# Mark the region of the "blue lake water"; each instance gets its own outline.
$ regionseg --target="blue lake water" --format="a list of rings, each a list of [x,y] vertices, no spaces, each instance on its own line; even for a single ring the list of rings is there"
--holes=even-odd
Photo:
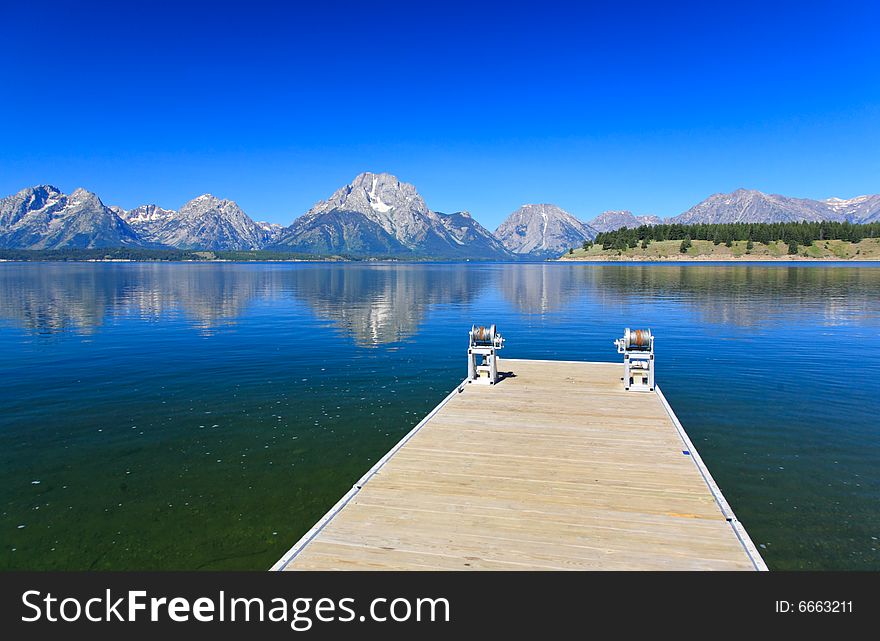
[[[613,342],[626,326],[651,327],[657,337],[657,379],[722,489],[772,569],[880,569],[880,268],[870,264],[329,264],[120,264],[4,263],[0,273],[0,569],[267,568],[465,375],[467,331],[472,323],[496,323],[507,339],[504,356],[525,358],[618,361]]]

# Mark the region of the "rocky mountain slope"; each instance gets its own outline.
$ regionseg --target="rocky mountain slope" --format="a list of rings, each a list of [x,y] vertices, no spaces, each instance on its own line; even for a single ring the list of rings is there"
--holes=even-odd
[[[228,250],[249,250],[262,248],[272,235],[272,230],[255,222],[232,201],[218,198],[210,194],[205,194],[186,203],[177,212],[152,205],[141,206],[124,213],[123,218],[145,239],[168,246],[183,249]]]
[[[666,222],[685,224],[708,223],[759,223],[834,220],[844,220],[849,219],[853,222],[863,222],[860,207],[865,202],[858,200],[830,202],[796,198],[773,194],[766,194],[756,190],[738,189],[730,194],[715,194],[680,215],[671,218]]]
[[[280,234],[284,228],[283,226],[279,224],[261,221],[257,221],[256,225],[262,230],[266,240],[265,244],[271,244]]]
[[[115,211],[104,205],[96,195],[83,189],[78,189],[68,196],[53,186],[43,185],[22,190],[13,195],[0,199],[0,248],[46,249],[69,248],[96,248],[130,246],[149,246]]]
[[[830,198],[823,201],[841,220],[846,220],[850,222],[863,223],[876,222],[880,221],[880,195],[864,195],[850,199]]]
[[[465,213],[446,215],[430,210],[413,185],[399,180],[391,174],[362,173],[351,183],[335,191],[329,199],[318,203],[281,232],[269,248],[321,254],[341,254],[355,256],[382,256],[493,259],[505,258],[510,256],[491,234]]]
[[[500,259],[511,258],[510,252],[506,249],[502,242],[473,218],[469,212],[463,211],[450,214],[444,214],[437,212],[443,225],[448,231],[455,242],[462,246],[474,247],[484,251],[486,257]]]
[[[519,256],[544,257],[557,256],[571,247],[578,247],[586,240],[592,240],[596,235],[596,230],[555,205],[549,204],[527,204],[512,213],[495,231],[495,235],[508,250]]]
[[[159,207],[158,205],[143,205],[127,211],[118,207],[110,207],[133,228],[142,239],[154,242],[162,242],[158,239],[159,231],[163,225],[169,222],[175,217],[177,212]]]
[[[795,198],[774,194],[766,194],[756,190],[738,189],[733,192],[714,194],[683,213],[664,220],[654,216],[634,216],[628,211],[618,211],[605,212],[589,223],[599,231],[611,231],[625,226],[634,227],[643,224],[677,223],[684,224],[700,224],[749,222],[762,223],[808,221],[846,221],[854,223],[875,222],[880,219],[880,195],[867,195],[849,199],[832,198],[821,200]]]
[[[627,210],[613,210],[604,212],[595,218],[589,221],[588,225],[598,232],[605,232],[617,230],[623,227],[634,228],[644,225],[649,225],[662,224],[662,219],[656,216],[650,215],[637,216]]]

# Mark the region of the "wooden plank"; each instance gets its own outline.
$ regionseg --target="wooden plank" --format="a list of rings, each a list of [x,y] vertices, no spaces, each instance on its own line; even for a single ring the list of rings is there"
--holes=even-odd
[[[275,568],[287,570],[365,569],[498,570],[549,569],[689,569],[704,570],[763,569],[763,563],[732,514],[698,457],[682,452],[692,447],[663,399],[654,393],[625,392],[620,377],[622,368],[619,364],[501,360],[499,371],[511,374],[494,386],[464,385],[441,404],[355,487]]]

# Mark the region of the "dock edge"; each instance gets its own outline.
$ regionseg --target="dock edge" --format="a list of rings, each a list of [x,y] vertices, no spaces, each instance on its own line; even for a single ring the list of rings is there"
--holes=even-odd
[[[369,480],[456,395],[461,392],[468,383],[466,378],[457,385],[413,428],[403,437],[362,476],[342,498],[316,523],[271,567],[268,571],[283,571],[342,509],[355,497]],[[656,384],[654,392],[659,398],[698,471],[709,489],[723,516],[730,526],[756,570],[761,572],[769,570],[758,549],[739,520],[706,466],[693,443],[659,386]],[[591,361],[576,361],[549,359],[517,359],[509,358],[503,360],[513,362],[524,360],[533,360],[547,362],[589,363]]]
[[[712,476],[687,433],[662,391],[658,384],[655,391],[672,421],[679,435],[686,447],[693,461],[716,501],[723,515],[732,528],[734,532],[757,571],[770,571],[755,545],[742,524],[736,517],[735,513]]]
[[[395,453],[399,450],[417,433],[427,424],[429,420],[457,394],[461,392],[466,384],[468,379],[464,379],[436,406],[413,428],[401,439],[361,477],[343,497],[282,556],[268,571],[282,571],[320,532],[360,491],[366,482],[380,470]]]

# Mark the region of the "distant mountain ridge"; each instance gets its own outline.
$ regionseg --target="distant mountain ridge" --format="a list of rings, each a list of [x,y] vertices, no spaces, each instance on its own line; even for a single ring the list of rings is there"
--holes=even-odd
[[[112,209],[104,205],[96,195],[83,189],[76,189],[69,197],[50,185],[41,185],[22,190],[0,200],[0,247],[23,249],[94,248],[132,246],[150,247],[150,243],[141,239],[134,230]]]
[[[867,223],[880,222],[880,195],[864,195],[850,199],[830,198],[823,201],[830,209],[842,216],[844,220],[851,222],[862,223]]]
[[[227,250],[245,250],[260,249],[273,234],[271,227],[267,229],[254,221],[241,210],[235,202],[218,198],[210,194],[204,194],[183,205],[179,211],[166,210],[154,205],[144,205],[129,211],[124,211],[121,215],[142,238],[167,246],[182,249]]]
[[[668,222],[686,224],[702,223],[781,222],[837,220],[841,214],[824,202],[765,194],[756,190],[738,189],[730,194],[715,194],[680,215],[670,218]]]
[[[612,231],[624,227],[634,228],[643,225],[653,225],[663,223],[662,219],[656,216],[650,215],[637,216],[627,210],[616,210],[612,211],[606,211],[590,221],[589,225],[598,232],[603,232]]]
[[[495,231],[495,235],[513,254],[541,257],[557,256],[570,247],[580,246],[584,241],[592,240],[596,235],[596,230],[559,207],[551,204],[526,204],[511,214]]]
[[[131,247],[212,250],[285,250],[317,255],[346,255],[354,257],[424,258],[459,260],[549,259],[594,238],[597,233],[628,227],[666,223],[694,224],[707,223],[821,221],[880,222],[880,195],[864,195],[853,198],[803,199],[745,189],[714,194],[679,215],[664,219],[623,210],[607,211],[586,222],[553,204],[525,204],[507,217],[492,234],[466,211],[447,214],[430,209],[415,186],[387,173],[364,172],[286,226],[252,220],[234,201],[203,194],[173,211],[151,203],[128,210],[104,204],[96,194],[80,188],[67,195],[51,185],[37,185],[0,199],[0,249],[43,249]]]
[[[282,231],[268,248],[323,254],[344,254],[354,256],[425,257],[448,258],[497,259],[511,258],[510,254],[497,239],[465,211],[447,215],[430,210],[414,185],[401,181],[391,174],[366,172],[359,175],[349,184],[340,188],[327,200],[320,202]]]
[[[766,223],[812,221],[832,221],[856,223],[877,222],[880,218],[880,195],[866,195],[848,199],[832,198],[821,200],[795,198],[746,189],[738,189],[732,192],[713,194],[701,202],[679,215],[664,219],[653,216],[634,216],[628,211],[608,211],[590,221],[590,225],[601,231],[612,231],[625,226],[630,228],[645,224],[677,223],[682,224],[753,223]]]

